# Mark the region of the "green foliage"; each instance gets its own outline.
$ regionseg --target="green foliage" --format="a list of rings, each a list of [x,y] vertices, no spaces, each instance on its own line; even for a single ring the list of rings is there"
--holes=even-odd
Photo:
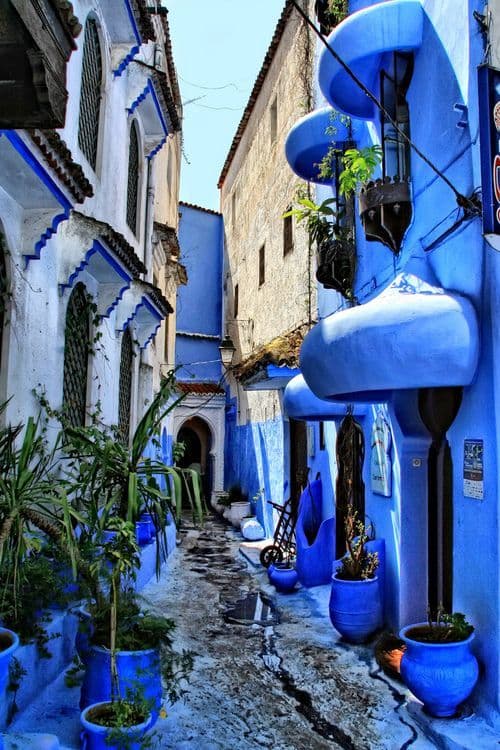
[[[331,26],[335,26],[347,17],[348,13],[348,0],[328,0],[328,6],[329,22]]]
[[[357,191],[359,185],[365,183],[371,179],[375,170],[382,160],[383,155],[382,148],[378,145],[373,145],[360,149],[352,148],[345,151],[342,157],[343,170],[339,176],[339,186],[341,194],[348,197]]]
[[[347,552],[342,559],[340,567],[337,568],[337,577],[343,580],[362,580],[374,578],[379,562],[377,553],[370,553],[366,551],[365,546],[369,539],[364,523],[358,519],[357,513],[350,504],[345,519],[345,527]]]
[[[335,228],[331,220],[337,218],[337,213],[330,207],[332,203],[336,202],[334,198],[325,199],[322,203],[317,204],[299,191],[297,201],[298,207],[286,212],[282,218],[293,216],[296,220],[298,224],[304,224],[311,240],[319,245],[331,239],[335,236]]]
[[[412,630],[409,635],[416,640],[426,642],[438,643],[455,642],[466,640],[474,631],[474,627],[466,620],[466,616],[462,613],[458,612],[450,614],[446,613],[441,604],[437,611],[436,621],[433,621],[430,610],[428,612],[428,625],[425,629],[420,629],[414,634]]]
[[[177,441],[173,443],[172,450],[174,465],[175,465],[184,457],[186,450],[186,443],[182,441]]]
[[[19,709],[16,702],[17,694],[21,686],[22,678],[28,674],[17,657],[12,657],[9,664],[9,679],[7,689],[11,695],[8,700],[8,704],[7,723],[10,723]]]

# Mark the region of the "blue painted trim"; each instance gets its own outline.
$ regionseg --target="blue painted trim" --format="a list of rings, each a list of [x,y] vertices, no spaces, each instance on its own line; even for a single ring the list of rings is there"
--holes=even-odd
[[[126,283],[120,290],[112,305],[107,308],[106,313],[100,317],[108,317],[122,298],[125,291],[129,288],[133,277],[121,266],[107,249],[102,244],[99,240],[95,240],[92,246],[87,252],[83,260],[69,277],[67,283],[59,285],[61,297],[67,288],[72,288],[81,272],[88,266],[93,255],[99,253],[109,265]]]
[[[140,33],[136,23],[134,14],[129,0],[124,0],[124,2],[127,13],[137,44],[132,47],[124,59],[120,62],[119,66],[112,72],[115,78],[121,76],[124,71],[139,51],[142,41]]]
[[[31,259],[39,259],[42,250],[52,235],[56,233],[59,225],[63,220],[67,220],[73,205],[56,184],[42,165],[35,157],[21,138],[15,131],[0,130],[0,137],[5,136],[14,148],[34,172],[44,185],[60,204],[63,209],[62,213],[58,214],[53,218],[52,223],[42,234],[40,238],[35,244],[33,254],[25,254],[26,267]]]
[[[126,56],[120,63],[118,67],[113,71],[114,78],[120,77],[127,67],[128,67],[129,63],[133,61],[135,57],[138,53],[140,49],[140,45],[134,45],[130,50]]]
[[[161,314],[147,298],[144,295],[136,306],[132,314],[127,318],[120,331],[124,332],[131,322],[137,315],[138,312],[141,307],[145,307],[158,322],[153,331],[144,344],[140,346],[140,349],[145,349],[153,338],[155,337],[163,319]]]
[[[291,378],[296,376],[300,374],[300,368],[293,368],[286,366],[281,367],[276,365],[271,364],[266,367],[267,378],[271,379],[288,377]]]
[[[132,115],[139,106],[146,98],[150,94],[152,98],[156,111],[161,123],[165,136],[162,140],[150,153],[146,158],[150,159],[154,157],[164,144],[169,133],[167,125],[162,112],[158,98],[151,79],[149,79],[144,89],[127,110],[129,115]]]

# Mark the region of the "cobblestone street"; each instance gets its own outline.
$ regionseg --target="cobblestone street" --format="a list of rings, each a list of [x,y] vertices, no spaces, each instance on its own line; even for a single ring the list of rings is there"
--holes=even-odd
[[[289,596],[276,595],[263,569],[253,569],[238,553],[239,535],[217,521],[209,521],[203,531],[191,530],[184,534],[183,544],[169,564],[169,574],[147,588],[147,597],[157,608],[177,621],[176,646],[191,649],[196,653],[195,666],[185,703],[176,704],[161,728],[164,746],[184,750],[248,750],[260,748],[279,750],[324,750],[329,747],[350,750],[407,749],[423,750],[435,746],[422,738],[402,707],[404,696],[379,670],[369,647],[347,645],[338,640],[328,618],[328,587],[310,591],[303,589]],[[227,622],[225,616],[238,600],[258,591],[270,594],[277,605],[278,624],[265,624],[265,617],[273,618],[272,610],[257,601],[256,617],[263,624],[245,625]]]

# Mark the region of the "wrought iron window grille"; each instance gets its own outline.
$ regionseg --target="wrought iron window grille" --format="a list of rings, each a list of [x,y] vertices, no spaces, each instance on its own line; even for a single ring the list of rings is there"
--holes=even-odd
[[[91,166],[95,171],[97,160],[98,141],[99,131],[99,119],[101,102],[102,70],[102,59],[98,27],[95,20],[89,18],[85,27],[79,116],[78,143],[80,148]]]
[[[135,235],[137,234],[138,202],[139,172],[139,139],[135,122],[132,122],[130,130],[129,155],[128,168],[127,203],[127,224]]]
[[[91,308],[86,288],[82,283],[78,283],[73,290],[69,298],[66,317],[64,363],[63,382],[63,412],[66,420],[72,427],[85,426],[86,416],[87,389],[89,356],[92,344],[90,337],[91,325]]]
[[[124,444],[128,445],[129,440],[130,428],[131,398],[132,391],[133,361],[134,356],[132,335],[128,326],[122,335],[119,387],[118,428],[120,437]]]

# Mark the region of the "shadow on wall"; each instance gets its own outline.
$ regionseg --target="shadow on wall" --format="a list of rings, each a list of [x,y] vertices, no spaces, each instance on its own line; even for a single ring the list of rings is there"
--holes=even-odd
[[[281,418],[263,423],[236,424],[236,413],[227,415],[226,430],[225,463],[225,485],[227,489],[234,485],[239,485],[243,491],[247,493],[250,500],[263,490],[263,494],[257,503],[256,516],[268,535],[273,535],[272,508],[267,504],[267,500],[281,503],[283,499],[283,426]]]

